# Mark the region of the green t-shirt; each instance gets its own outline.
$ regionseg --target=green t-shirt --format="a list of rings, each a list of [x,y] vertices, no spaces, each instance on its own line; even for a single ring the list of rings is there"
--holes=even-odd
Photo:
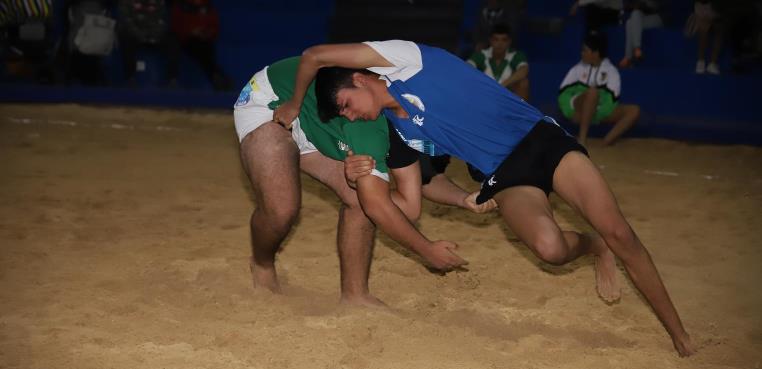
[[[483,50],[475,52],[467,61],[478,69],[499,82],[502,82],[507,79],[520,67],[528,64],[526,56],[523,52],[512,49],[508,50],[502,60],[495,60],[492,57],[492,48],[488,48]]]
[[[388,181],[388,168],[386,162],[386,157],[389,150],[389,137],[387,120],[382,116],[372,121],[363,121],[359,120],[352,122],[345,118],[337,117],[324,124],[319,118],[313,81],[309,87],[302,104],[299,120],[306,137],[318,150],[322,154],[330,158],[341,161],[345,159],[347,150],[351,149],[355,154],[368,155],[374,157],[376,164],[374,174]],[[293,88],[300,57],[291,57],[272,64],[267,68],[267,76],[275,94],[280,99],[269,104],[269,108],[274,109],[290,99],[293,94]]]

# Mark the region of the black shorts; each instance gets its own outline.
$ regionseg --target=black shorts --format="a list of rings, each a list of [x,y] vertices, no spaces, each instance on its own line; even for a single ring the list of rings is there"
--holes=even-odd
[[[450,155],[432,156],[420,153],[419,155],[419,159],[421,171],[421,177],[423,185],[429,184],[432,178],[437,175],[444,173],[450,162]]]
[[[556,168],[562,159],[568,152],[575,151],[588,155],[588,151],[563,129],[556,124],[540,120],[535,126],[519,143],[514,150],[499,166],[493,174],[489,176],[483,181],[481,191],[477,199],[478,204],[485,202],[504,189],[515,186],[526,185],[541,188],[548,196],[553,189],[553,176]]]

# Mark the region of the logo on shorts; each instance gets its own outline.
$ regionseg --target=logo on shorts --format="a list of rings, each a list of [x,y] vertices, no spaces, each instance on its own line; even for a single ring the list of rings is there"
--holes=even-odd
[[[491,176],[487,182],[488,186],[493,186],[498,182],[495,179],[495,175]]]
[[[416,114],[412,119],[412,122],[417,125],[420,126],[422,126],[424,122],[424,117],[422,117]]]
[[[345,151],[346,152],[350,150],[350,147],[346,144],[341,141],[338,141],[338,147],[341,151]]]
[[[235,106],[241,106],[245,105],[250,101],[250,97],[252,90],[251,84],[247,84],[242,90],[235,104]]]

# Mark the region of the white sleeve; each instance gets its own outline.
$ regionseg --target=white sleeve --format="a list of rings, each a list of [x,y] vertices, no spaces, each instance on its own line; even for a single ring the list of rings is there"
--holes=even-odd
[[[606,87],[614,94],[615,99],[619,98],[621,91],[621,80],[620,75],[617,69],[612,67],[610,71],[610,75],[607,79]]]
[[[374,67],[366,68],[370,71],[383,76],[387,76],[391,81],[397,80],[401,80],[405,81],[417,73],[422,69],[422,59],[421,52],[417,45],[413,42],[400,40],[391,40],[387,41],[375,41],[363,42],[393,65],[393,67]]]

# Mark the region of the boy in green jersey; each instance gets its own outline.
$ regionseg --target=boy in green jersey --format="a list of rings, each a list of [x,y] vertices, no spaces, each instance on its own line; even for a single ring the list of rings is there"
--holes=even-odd
[[[291,98],[299,57],[293,57],[276,62],[255,74],[242,90],[234,108],[235,127],[239,138],[242,163],[254,190],[257,207],[251,218],[252,248],[253,254],[251,266],[254,285],[276,292],[280,291],[275,265],[275,255],[297,217],[301,201],[299,169],[331,188],[343,202],[339,215],[337,240],[341,271],[342,302],[365,305],[377,305],[382,303],[369,293],[368,282],[374,232],[374,227],[363,211],[355,192],[345,180],[343,160],[354,153],[371,156],[375,161],[370,173],[388,182],[392,173],[397,188],[389,194],[397,207],[412,221],[420,216],[420,196],[431,192],[434,200],[452,205],[458,205],[476,212],[484,212],[494,208],[494,202],[476,206],[474,193],[470,195],[439,175],[422,189],[421,171],[417,163],[417,155],[390,152],[389,133],[386,119],[382,117],[362,124],[352,124],[344,118],[336,118],[325,124],[318,118],[313,86],[310,87],[297,118],[289,123],[274,123],[272,110]],[[427,261],[441,253],[455,256],[450,249],[451,243],[442,240],[420,255]]]
[[[530,87],[528,75],[529,67],[526,56],[523,52],[517,50],[512,47],[513,39],[512,41],[510,26],[503,24],[498,24],[492,29],[489,41],[490,47],[476,52],[466,61],[526,101],[529,101],[529,95]]]

